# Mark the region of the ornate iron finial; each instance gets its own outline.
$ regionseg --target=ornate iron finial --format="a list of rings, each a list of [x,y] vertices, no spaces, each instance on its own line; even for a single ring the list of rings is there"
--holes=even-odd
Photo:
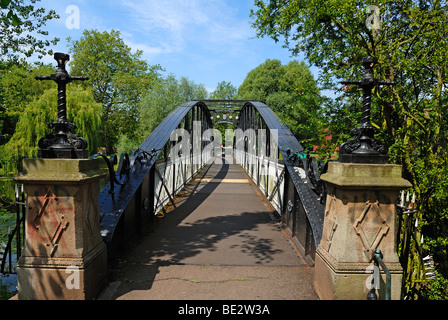
[[[363,90],[363,96],[361,122],[360,126],[352,130],[352,134],[355,138],[344,143],[340,147],[340,152],[339,161],[342,162],[367,163],[387,163],[388,159],[386,146],[375,139],[374,135],[379,131],[372,126],[370,119],[371,103],[372,89],[378,85],[392,85],[394,82],[384,82],[374,79],[373,68],[378,61],[376,57],[367,56],[362,59],[362,63],[365,69],[365,73],[360,81],[345,81],[340,83],[347,85],[352,84],[360,86]]]
[[[67,54],[57,52],[53,55],[58,64],[58,68],[55,73],[48,76],[36,76],[35,80],[50,80],[55,81],[58,85],[58,118],[55,123],[50,123],[49,127],[53,129],[53,132],[40,139],[38,145],[39,145],[38,158],[87,158],[87,141],[83,138],[77,136],[74,132],[76,125],[68,121],[67,117],[66,96],[66,85],[75,80],[80,80],[82,81],[90,79],[88,77],[80,76],[70,76],[64,67],[71,57]]]

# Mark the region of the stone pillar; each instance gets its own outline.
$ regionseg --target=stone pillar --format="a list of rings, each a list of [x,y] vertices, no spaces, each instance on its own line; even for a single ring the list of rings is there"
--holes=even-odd
[[[411,187],[410,183],[401,177],[401,166],[388,164],[367,164],[330,162],[327,173],[320,177],[326,182],[327,196],[322,239],[317,249],[315,263],[315,289],[321,299],[328,300],[365,300],[369,291],[372,268],[372,254],[377,248],[383,252],[383,259],[391,274],[391,299],[400,299],[402,274],[402,268],[398,259],[396,237],[396,203],[400,189]],[[385,299],[386,281],[385,274],[381,271],[378,294],[380,299]]]
[[[27,195],[25,223],[25,243],[23,252],[18,262],[18,299],[51,299],[80,300],[96,298],[106,280],[107,264],[106,247],[100,234],[99,225],[99,209],[98,205],[99,179],[104,175],[99,169],[98,159],[25,159],[23,165],[23,172],[14,179],[23,184]]]

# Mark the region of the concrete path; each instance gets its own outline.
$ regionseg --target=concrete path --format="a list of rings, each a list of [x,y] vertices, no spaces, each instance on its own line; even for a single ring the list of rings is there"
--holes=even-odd
[[[287,236],[280,227],[273,214],[273,209],[252,183],[239,165],[225,163],[208,166],[174,199],[176,206],[171,208],[168,213],[117,265],[111,272],[111,281],[99,298],[103,300],[197,300],[257,299],[276,300],[281,299],[294,300],[298,299],[305,300],[318,299],[313,287],[313,268],[309,267]]]

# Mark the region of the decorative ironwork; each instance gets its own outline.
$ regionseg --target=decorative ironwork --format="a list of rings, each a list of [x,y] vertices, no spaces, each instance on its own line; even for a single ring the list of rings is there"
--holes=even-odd
[[[214,125],[221,124],[228,124],[236,126],[239,118],[239,114],[242,108],[247,101],[248,100],[199,100],[206,104],[208,109],[211,115],[211,119]]]
[[[58,118],[54,123],[50,123],[49,126],[54,131],[39,140],[38,158],[87,158],[87,142],[84,138],[77,136],[74,132],[76,125],[68,121],[67,117],[66,96],[66,85],[75,80],[85,81],[90,78],[83,76],[70,76],[64,67],[69,60],[69,54],[59,53],[54,53],[54,58],[58,64],[58,68],[55,73],[48,76],[36,76],[35,80],[50,80],[55,81],[58,85]]]
[[[352,134],[355,138],[344,143],[340,147],[340,154],[339,161],[342,162],[367,163],[387,163],[388,159],[387,152],[387,147],[383,144],[375,139],[374,136],[379,131],[374,127],[372,126],[370,118],[371,106],[371,98],[373,88],[378,85],[393,85],[393,82],[388,82],[380,81],[374,78],[373,68],[378,61],[376,57],[367,56],[362,59],[362,63],[365,69],[365,73],[360,81],[345,81],[340,83],[347,85],[352,84],[360,86],[363,90],[363,96],[361,122],[360,126],[352,130]]]
[[[318,201],[322,204],[324,203],[326,195],[325,185],[321,179],[320,176],[326,172],[328,168],[328,162],[321,161],[317,162],[316,158],[307,153],[303,152],[296,153],[291,155],[289,148],[286,153],[289,155],[288,160],[296,164],[295,165],[304,169],[311,185],[311,188],[316,195],[318,195]]]

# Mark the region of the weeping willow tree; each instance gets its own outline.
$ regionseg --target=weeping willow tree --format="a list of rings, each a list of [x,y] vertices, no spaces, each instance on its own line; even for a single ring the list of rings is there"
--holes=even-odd
[[[39,139],[52,131],[47,124],[54,122],[57,118],[57,88],[52,88],[45,91],[41,96],[37,97],[25,107],[18,120],[14,134],[6,144],[0,147],[0,153],[6,155],[18,155],[21,157],[37,157],[38,143]],[[67,118],[76,125],[76,134],[86,139],[88,143],[88,148],[89,154],[95,153],[98,147],[98,139],[100,128],[100,122],[102,106],[100,103],[96,103],[90,89],[85,89],[78,85],[73,84],[67,87]]]

